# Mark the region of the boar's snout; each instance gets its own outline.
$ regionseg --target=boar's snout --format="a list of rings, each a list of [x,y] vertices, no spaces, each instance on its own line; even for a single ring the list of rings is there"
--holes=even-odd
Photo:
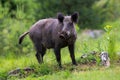
[[[60,38],[64,40],[65,40],[69,39],[70,35],[70,32],[66,31],[62,31],[59,35]]]
[[[61,33],[59,37],[62,39],[65,39],[64,35],[62,34]]]

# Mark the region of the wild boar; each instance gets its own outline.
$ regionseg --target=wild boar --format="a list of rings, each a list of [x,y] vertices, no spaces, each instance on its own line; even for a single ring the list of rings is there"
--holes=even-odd
[[[33,43],[35,47],[36,51],[36,57],[39,63],[43,62],[43,56],[44,56],[46,52],[46,48],[47,49],[53,48],[54,50],[54,54],[55,52],[56,59],[58,63],[59,67],[63,67],[61,65],[61,52],[60,54],[61,48],[62,48],[66,47],[67,45],[70,53],[70,55],[73,65],[77,65],[75,58],[74,51],[75,42],[77,37],[77,34],[75,29],[75,25],[78,21],[78,16],[79,16],[77,12],[76,12],[74,13],[70,16],[65,16],[61,13],[59,13],[57,14],[57,18],[52,18],[42,19],[38,21],[34,24],[32,26],[28,31],[22,34],[19,38],[19,44],[23,43],[22,42],[22,41],[27,34],[29,34],[29,36]]]

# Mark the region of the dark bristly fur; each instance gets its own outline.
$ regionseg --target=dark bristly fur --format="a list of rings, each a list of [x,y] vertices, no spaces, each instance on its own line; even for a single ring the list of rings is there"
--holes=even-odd
[[[43,62],[43,57],[46,52],[46,48],[47,49],[53,48],[54,50],[54,54],[55,52],[56,59],[58,63],[59,67],[63,67],[61,65],[61,53],[60,55],[61,48],[68,46],[68,47],[70,54],[71,59],[73,64],[76,65],[76,62],[74,52],[74,46],[77,36],[75,29],[75,23],[77,23],[78,19],[78,13],[75,13],[70,16],[63,16],[63,14],[62,13],[58,13],[57,18],[58,19],[49,18],[40,20],[33,25],[29,30],[29,31],[26,32],[20,36],[19,40],[19,44],[21,44],[24,37],[28,34],[29,34],[30,38],[32,41],[36,49],[36,57],[39,63]]]

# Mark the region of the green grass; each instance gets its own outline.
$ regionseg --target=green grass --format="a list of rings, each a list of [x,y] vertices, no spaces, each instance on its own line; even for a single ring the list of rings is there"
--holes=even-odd
[[[51,65],[43,64],[41,66],[35,65],[35,69],[37,70],[36,72],[31,74],[28,76],[24,78],[14,77],[8,77],[8,80],[118,80],[120,79],[119,75],[120,73],[120,69],[119,65],[111,65],[111,67],[109,68],[100,67],[96,66],[82,65],[78,65],[77,67],[73,66],[71,67],[65,64],[64,67],[64,69],[63,70],[59,70],[55,65]]]
[[[35,78],[30,78],[32,77],[25,78],[29,80],[29,79],[32,80],[30,79],[34,80],[38,79],[39,80],[119,80],[120,78],[119,76],[120,72],[120,68],[111,68],[113,69],[109,69],[105,70],[107,69],[100,70],[86,71],[72,71],[74,72],[66,71],[62,71],[55,73],[51,75],[47,75],[46,77],[46,75],[41,77]]]

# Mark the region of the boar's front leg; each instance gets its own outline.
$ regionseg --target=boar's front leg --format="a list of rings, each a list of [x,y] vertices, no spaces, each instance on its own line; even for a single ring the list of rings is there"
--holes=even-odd
[[[73,65],[77,65],[75,58],[74,51],[74,44],[72,44],[68,46],[70,54],[70,55]]]
[[[59,68],[62,68],[61,63],[61,58],[60,49],[61,48],[58,47],[54,48],[54,52],[56,57],[57,63],[58,61]]]

